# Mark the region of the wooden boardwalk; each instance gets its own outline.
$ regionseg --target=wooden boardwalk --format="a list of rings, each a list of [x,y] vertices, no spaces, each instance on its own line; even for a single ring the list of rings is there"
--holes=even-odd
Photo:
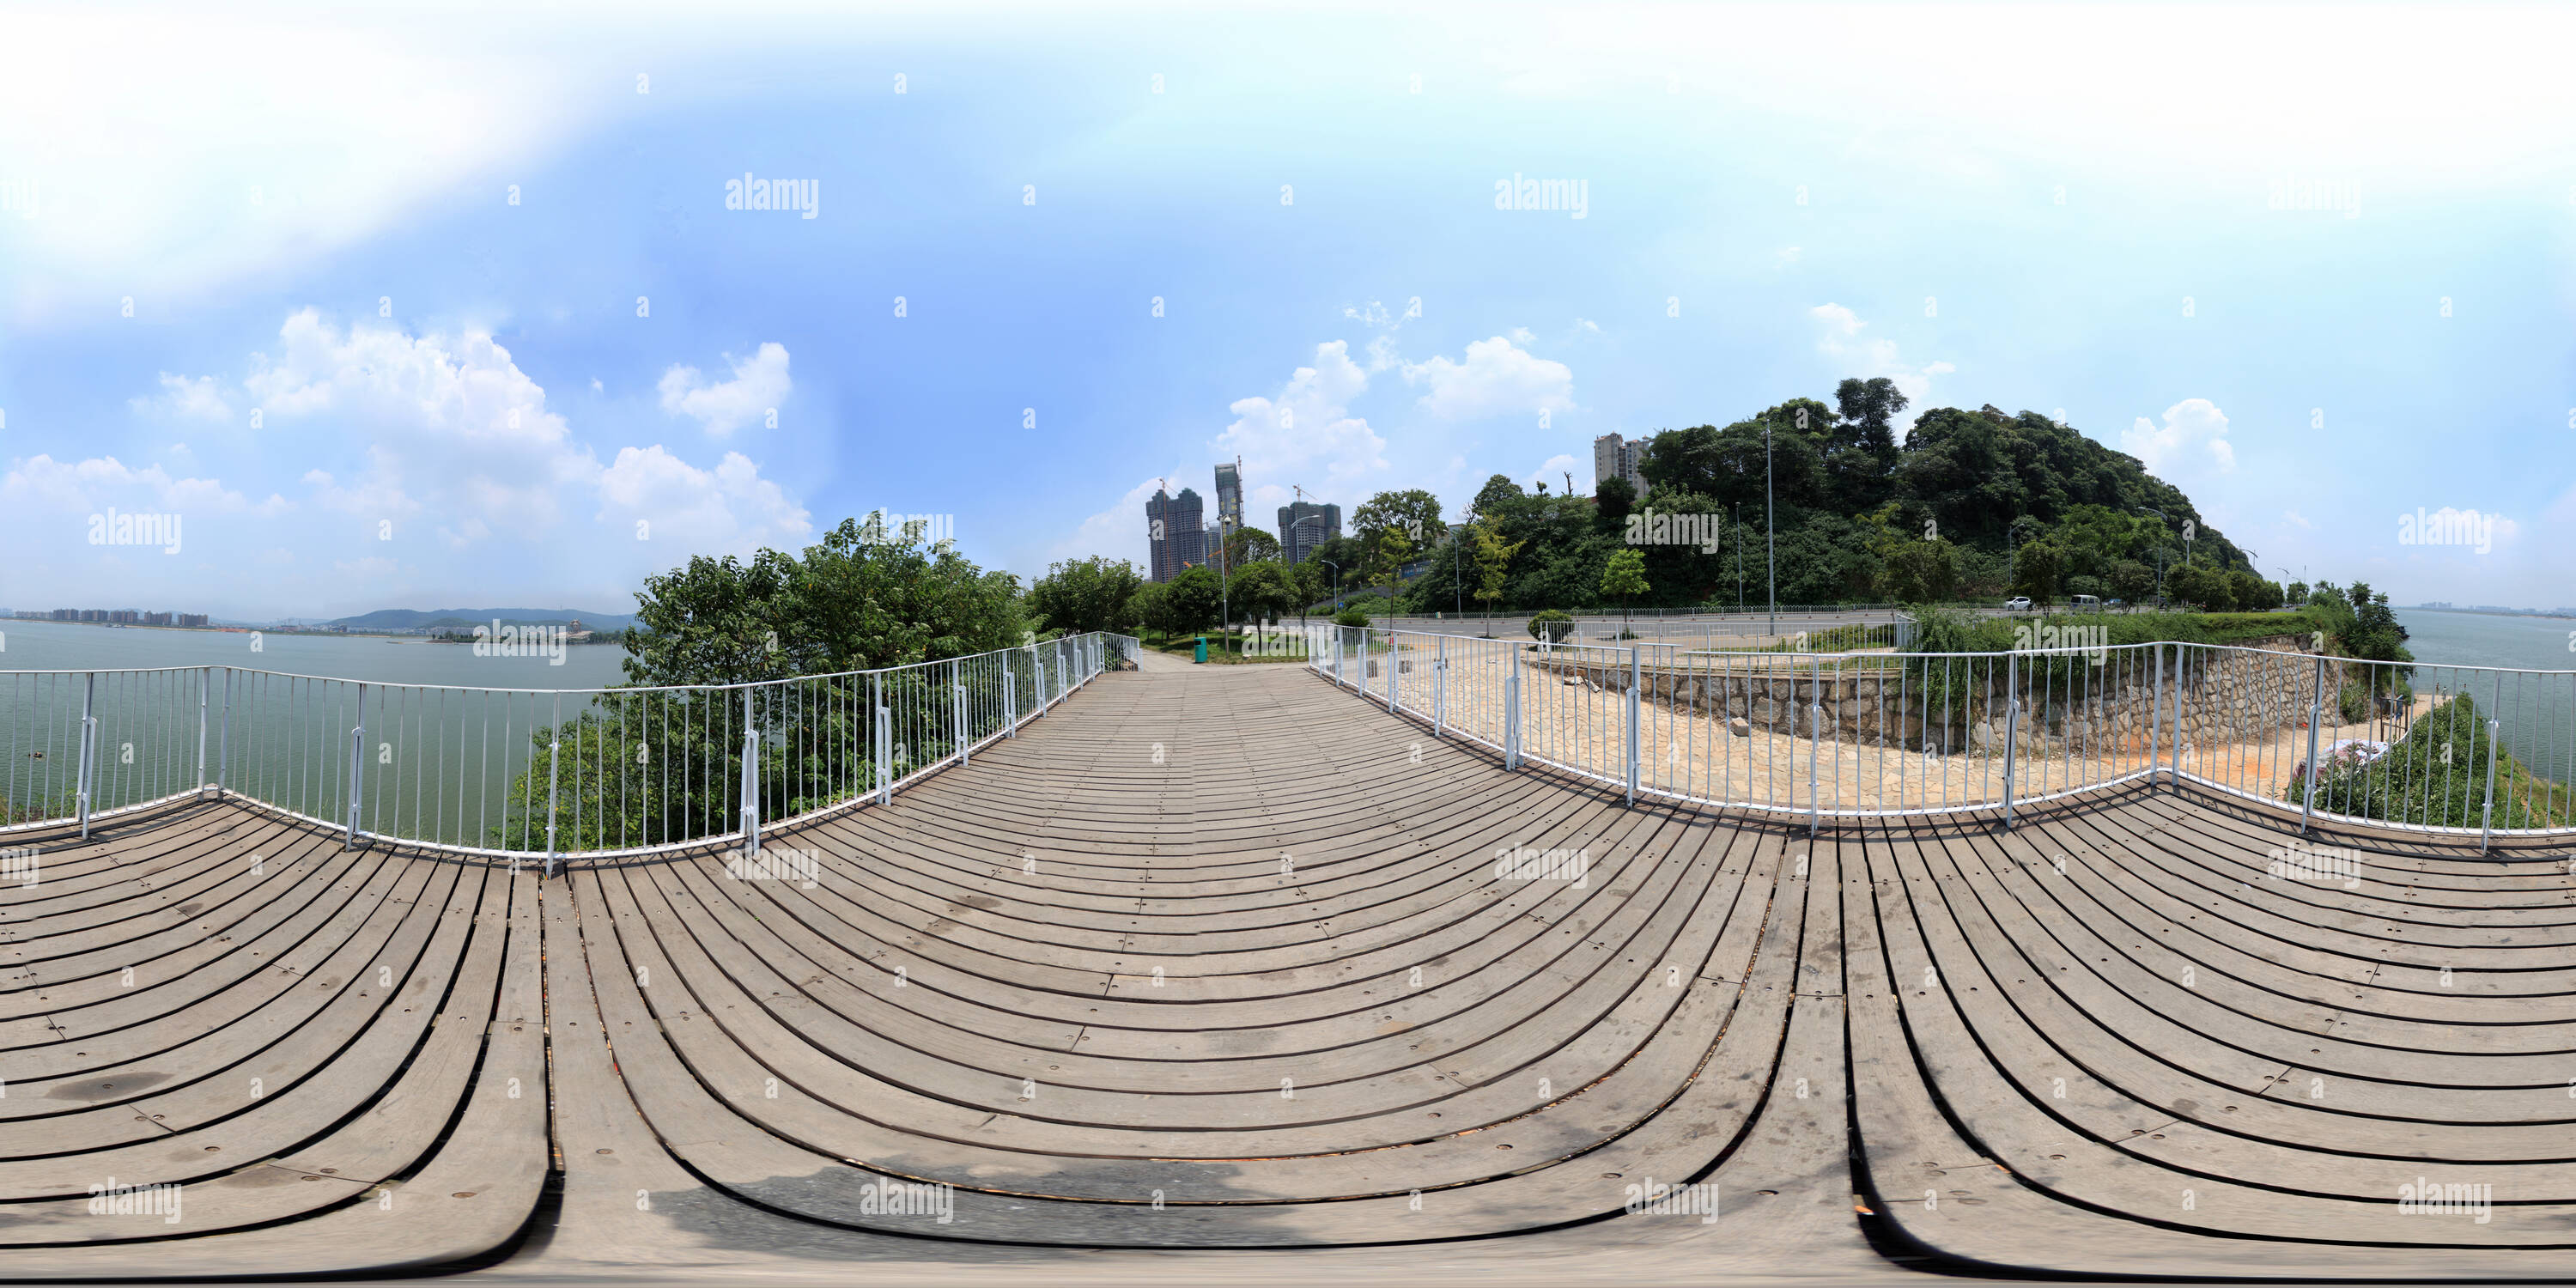
[[[2576,1213],[2576,887],[2561,849],[2525,845],[2488,858],[2414,837],[2330,836],[2283,879],[2293,825],[2241,804],[2135,789],[2030,810],[2011,834],[1969,818],[1807,828],[1659,803],[1629,809],[1597,785],[1519,772],[1286,665],[1108,675],[1021,733],[894,799],[767,835],[758,869],[721,850],[538,874],[395,847],[344,852],[336,836],[228,804],[190,806],[78,838],[39,836],[40,880],[0,888],[0,1279],[358,1273],[486,1263],[480,1277],[892,1274],[1037,1282],[1323,1278],[1539,1282],[1908,1277],[1920,1270],[2429,1279],[2563,1277]],[[1716,1186],[1718,1215],[1631,1211],[1645,1185]],[[2400,1210],[2419,1181],[2442,1187],[2435,1211]]]

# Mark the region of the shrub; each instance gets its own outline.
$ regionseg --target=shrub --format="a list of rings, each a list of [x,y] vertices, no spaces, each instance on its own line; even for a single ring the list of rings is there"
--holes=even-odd
[[[2320,758],[2314,806],[2319,810],[2365,819],[2454,828],[2477,828],[2484,821],[2490,735],[2484,719],[2468,694],[2442,696],[2382,755],[2365,763],[2358,749]],[[2498,747],[2494,779],[2497,790],[2495,826],[2506,829],[2554,824],[2556,812],[2530,798],[2536,779],[2510,754]],[[2286,803],[2300,805],[2306,794],[2305,763],[2295,765],[2280,795]]]
[[[1574,628],[1574,620],[1570,614],[1560,610],[1550,609],[1534,614],[1529,623],[1529,630],[1532,636],[1552,643],[1561,642],[1570,636]]]
[[[1342,610],[1333,620],[1337,626],[1348,628],[1364,628],[1371,625],[1371,620],[1367,613],[1354,604]]]

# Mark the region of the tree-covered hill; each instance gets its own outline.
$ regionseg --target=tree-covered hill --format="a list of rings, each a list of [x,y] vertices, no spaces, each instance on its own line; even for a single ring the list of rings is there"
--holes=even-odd
[[[2025,593],[2044,601],[2083,593],[2138,602],[2156,596],[2161,551],[2166,599],[2222,610],[2275,607],[2282,588],[2261,580],[2234,543],[2204,525],[2189,498],[2130,457],[2036,413],[1938,408],[1923,414],[1900,444],[1892,427],[1907,401],[1886,379],[1842,381],[1833,405],[1797,398],[1726,426],[1702,425],[1654,434],[1640,468],[1649,488],[1641,499],[1624,479],[1604,480],[1590,498],[1527,492],[1499,474],[1474,499],[1459,558],[1437,560],[1405,592],[1410,610],[1430,612],[1483,602],[1515,609],[1604,607],[1614,602],[1602,589],[1614,551],[1641,549],[1647,590],[1633,595],[1637,606],[1723,605],[1764,603],[1768,587],[1764,536],[1766,433],[1780,603],[1919,601]],[[1511,551],[1492,599],[1479,601],[1476,590],[1491,583],[1472,555],[1481,525]],[[1349,554],[1366,565],[1370,533],[1352,537]]]

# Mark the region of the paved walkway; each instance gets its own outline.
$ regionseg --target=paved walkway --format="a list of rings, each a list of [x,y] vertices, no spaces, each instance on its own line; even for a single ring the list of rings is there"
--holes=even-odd
[[[1908,1277],[1907,1261],[2093,1274],[2526,1277],[2561,1274],[2576,1196],[2565,1140],[2576,1017],[2576,892],[2563,861],[2507,864],[2380,837],[2328,858],[2333,881],[2266,879],[2289,836],[2267,813],[2136,790],[2031,811],[2013,834],[1939,817],[1808,832],[1684,807],[1641,806],[1444,741],[1294,667],[1203,667],[1149,658],[895,800],[768,835],[769,872],[745,872],[720,852],[572,869],[559,879],[398,849],[342,852],[335,836],[225,804],[195,807],[78,840],[45,837],[42,881],[0,895],[0,1242],[11,1277],[374,1272],[499,1255],[477,1278],[760,1275],[1029,1281],[1544,1282]],[[178,1220],[163,1212],[92,1214],[92,1186],[181,1185]],[[2400,1212],[2418,1177],[2494,1200],[2488,1209]]]

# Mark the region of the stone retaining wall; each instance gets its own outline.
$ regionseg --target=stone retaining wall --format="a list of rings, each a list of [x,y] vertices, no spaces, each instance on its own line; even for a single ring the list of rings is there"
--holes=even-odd
[[[1787,654],[1768,674],[1743,667],[1640,667],[1638,678],[1645,700],[1680,714],[1746,721],[1749,727],[1813,738],[1820,727],[1840,738],[1923,749],[1927,732],[1923,698],[1896,673],[1820,676]],[[2306,722],[2317,687],[2313,655],[2192,649],[2178,679],[2174,651],[2166,651],[2165,684],[2179,687],[2183,741],[2201,745],[2265,739]],[[2140,665],[2108,667],[2070,693],[2062,680],[2042,694],[2027,675],[2021,680],[2024,720],[2015,737],[2035,756],[2061,749],[2145,751],[2154,728],[2155,677]],[[1944,749],[1999,752],[2005,728],[2000,708],[1989,715],[1981,693],[1973,711],[1951,711],[1945,737],[1940,711],[1929,712],[1931,744]],[[1625,693],[1631,676],[1625,663],[1532,655],[1533,674],[1610,693]],[[2331,703],[2345,678],[2342,660],[2328,658],[2324,692]],[[2262,645],[2296,646],[2308,641],[2283,637]],[[2176,698],[2168,691],[2165,711],[2173,712]]]

